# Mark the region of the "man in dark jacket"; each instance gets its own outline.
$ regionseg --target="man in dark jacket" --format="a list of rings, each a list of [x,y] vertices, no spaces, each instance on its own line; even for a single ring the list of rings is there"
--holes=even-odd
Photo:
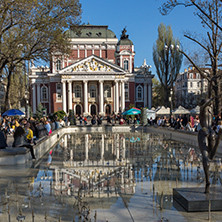
[[[36,137],[39,138],[41,138],[48,135],[48,132],[45,127],[43,123],[41,121],[39,124],[38,122],[36,126],[37,130]]]

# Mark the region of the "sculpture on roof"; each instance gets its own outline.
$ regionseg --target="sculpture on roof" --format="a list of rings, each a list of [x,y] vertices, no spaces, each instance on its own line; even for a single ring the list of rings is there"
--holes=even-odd
[[[128,39],[129,35],[126,35],[127,29],[126,31],[126,26],[122,31],[121,39]]]

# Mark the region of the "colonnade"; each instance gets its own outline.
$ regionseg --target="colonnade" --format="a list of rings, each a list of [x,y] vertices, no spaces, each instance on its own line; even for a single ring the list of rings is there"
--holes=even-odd
[[[117,113],[120,111],[123,112],[125,109],[125,82],[122,80],[116,80],[114,81],[115,83],[113,89],[115,89],[114,92],[114,96],[112,100],[114,105],[114,112]],[[63,80],[62,83],[62,109],[66,112],[73,107],[72,94],[73,96],[72,87],[72,82],[74,81],[68,80]],[[89,95],[88,90],[89,80],[83,80],[83,92],[84,98],[83,96],[84,111],[84,115],[88,115],[89,113]],[[104,109],[104,80],[99,80],[99,94],[97,91],[97,95],[99,95],[99,113],[100,115],[104,115],[105,110]],[[67,94],[65,93],[68,91],[68,108],[67,105],[67,97],[66,99]],[[66,88],[66,83],[68,83],[68,90]]]

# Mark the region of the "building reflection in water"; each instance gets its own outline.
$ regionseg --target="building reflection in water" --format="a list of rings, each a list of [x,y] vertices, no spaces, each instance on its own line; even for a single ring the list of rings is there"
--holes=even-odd
[[[136,186],[140,187],[142,194],[144,187],[144,182],[150,181],[150,193],[152,193],[153,184],[160,181],[164,186],[164,190],[171,190],[176,182],[190,182],[194,183],[194,178],[199,184],[204,183],[203,179],[204,177],[202,169],[200,171],[201,163],[201,157],[198,149],[191,148],[187,145],[165,139],[163,135],[154,135],[143,133],[105,133],[101,134],[97,133],[85,134],[75,134],[65,135],[53,149],[53,153],[52,164],[49,169],[54,171],[53,186],[53,195],[75,196],[80,195],[86,198],[93,197],[99,201],[99,198],[110,198],[125,195],[124,198],[129,201],[136,191]],[[164,197],[164,204],[167,209],[172,208],[171,196],[167,193]],[[156,189],[160,194],[163,190],[163,186],[159,185]],[[156,202],[161,201],[156,197]]]

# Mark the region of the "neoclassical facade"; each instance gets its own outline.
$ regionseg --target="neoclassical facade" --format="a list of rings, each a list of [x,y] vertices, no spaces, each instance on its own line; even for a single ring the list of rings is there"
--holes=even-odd
[[[133,44],[126,34],[126,30],[124,29],[119,41],[114,33],[105,26],[98,26],[86,25],[80,27],[78,34],[70,29],[69,34],[72,45],[72,51],[69,56],[62,55],[58,52],[54,52],[52,56],[52,61],[49,68],[42,69],[32,64],[29,75],[31,87],[31,107],[34,114],[40,102],[48,113],[53,113],[59,110],[64,110],[67,114],[70,109],[77,115],[106,115],[114,113],[123,112],[131,103],[138,107],[146,107],[151,108],[152,104],[152,80],[153,76],[149,70],[149,66],[145,63],[139,68],[134,68],[134,59],[135,53]]]

